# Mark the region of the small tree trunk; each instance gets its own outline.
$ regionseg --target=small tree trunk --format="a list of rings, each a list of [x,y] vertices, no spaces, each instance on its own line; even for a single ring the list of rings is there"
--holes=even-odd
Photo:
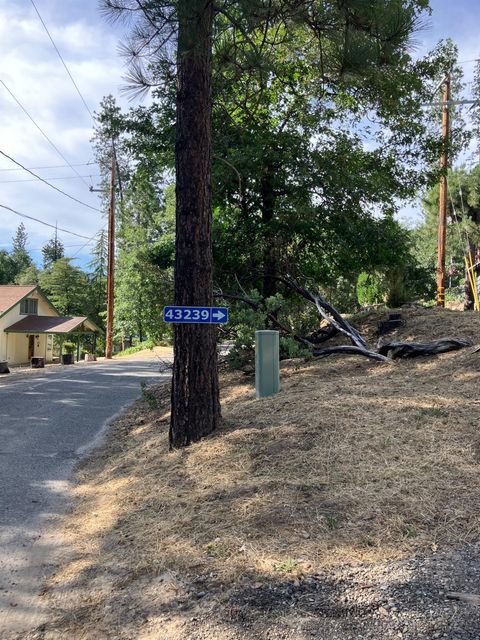
[[[465,272],[464,293],[464,310],[470,310],[474,309],[474,293],[471,286],[470,281],[469,275],[466,268]],[[473,260],[475,260],[476,248],[474,244],[470,240],[467,244],[467,260],[470,265],[469,257],[471,254]]]
[[[179,0],[178,7],[179,28],[178,33],[177,64],[176,181],[176,247],[175,270],[175,305],[211,306],[213,302],[212,211],[211,204],[211,61],[213,4],[202,0]],[[174,326],[174,360],[172,386],[172,408],[170,430],[170,447],[175,448],[185,446],[212,432],[219,422],[220,411],[216,343],[216,328],[212,325],[180,324]]]

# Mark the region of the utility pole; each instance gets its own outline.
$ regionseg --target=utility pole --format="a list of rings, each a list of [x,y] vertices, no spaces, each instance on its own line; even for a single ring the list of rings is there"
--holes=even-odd
[[[439,202],[438,250],[437,271],[437,306],[441,307],[445,307],[445,256],[448,188],[447,181],[448,157],[448,151],[450,120],[449,115],[450,89],[451,80],[449,74],[444,79],[442,86],[442,151],[440,159],[440,168],[442,172],[440,179]]]
[[[108,224],[108,249],[107,272],[107,312],[106,335],[106,346],[105,357],[111,360],[113,353],[113,324],[114,302],[114,270],[115,248],[115,181],[116,161],[115,148],[112,140],[112,154],[109,211]]]

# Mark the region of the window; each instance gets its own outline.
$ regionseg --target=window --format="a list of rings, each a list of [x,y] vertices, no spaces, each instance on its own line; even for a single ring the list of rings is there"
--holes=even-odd
[[[38,300],[30,298],[28,298],[21,301],[20,308],[20,313],[27,315],[38,315]]]

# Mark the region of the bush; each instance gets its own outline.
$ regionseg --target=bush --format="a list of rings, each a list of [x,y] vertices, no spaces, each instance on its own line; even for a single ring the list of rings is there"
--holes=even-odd
[[[77,345],[75,343],[71,342],[64,342],[63,345],[63,352],[65,352],[67,354],[74,354],[77,347]]]
[[[260,305],[258,311],[241,303],[236,307],[230,308],[230,331],[233,338],[233,345],[226,357],[228,365],[232,368],[237,369],[253,365],[255,356],[255,331],[267,328],[265,324],[266,314],[270,312],[281,313],[286,316],[285,325],[292,325],[296,324],[303,325],[306,319],[310,314],[304,312],[304,306],[295,308],[294,303],[288,304],[280,294],[270,297],[262,303],[259,292],[255,290],[249,293],[249,297]],[[280,359],[305,357],[311,353],[292,337],[280,335]]]
[[[152,340],[151,339],[141,342],[134,346],[128,348],[115,355],[119,357],[130,355],[139,352],[143,350],[150,349],[152,350],[157,344]]]
[[[310,350],[297,341],[291,336],[280,336],[280,358],[281,360],[293,358],[305,358],[311,356]]]
[[[381,303],[382,302],[386,292],[384,277],[377,273],[370,274],[363,272],[358,277],[356,288],[358,301],[361,306],[368,306]]]

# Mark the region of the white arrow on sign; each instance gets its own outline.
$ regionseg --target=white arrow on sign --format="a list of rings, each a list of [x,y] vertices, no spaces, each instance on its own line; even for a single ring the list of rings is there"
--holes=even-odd
[[[217,311],[212,313],[212,317],[217,320],[222,320],[227,315],[223,312],[221,311]]]

